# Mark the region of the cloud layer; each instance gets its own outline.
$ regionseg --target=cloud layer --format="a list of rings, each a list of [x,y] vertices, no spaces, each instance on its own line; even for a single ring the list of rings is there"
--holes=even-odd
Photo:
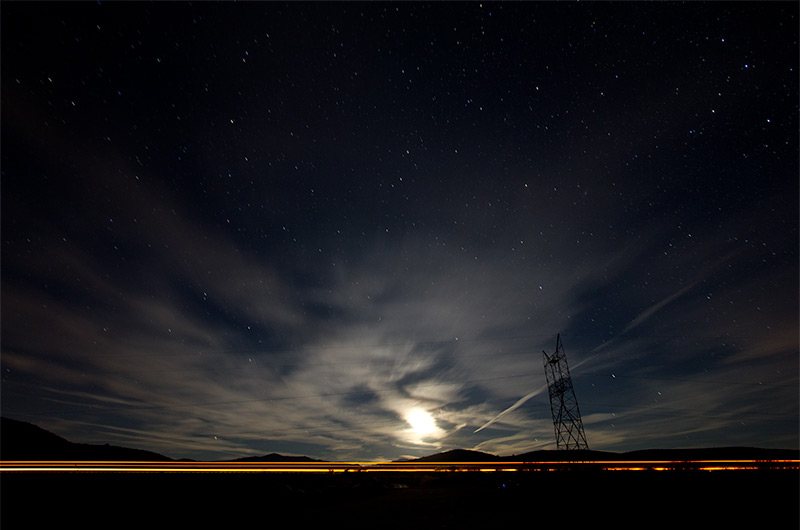
[[[716,7],[652,8],[676,23],[668,24],[603,7],[597,14],[576,7],[517,5],[464,15],[399,5],[393,15],[380,6],[359,5],[360,15],[294,7],[171,6],[159,22],[137,7],[123,23],[114,7],[48,15],[32,35],[4,26],[2,349],[2,414],[42,425],[75,441],[142,447],[176,457],[219,459],[278,452],[341,460],[388,460],[462,447],[509,455],[555,446],[541,354],[562,335],[590,447],[605,450],[714,445],[796,447],[798,443],[797,166],[796,59],[771,28],[786,17],[785,6],[771,6],[761,25],[737,27],[727,41],[749,46],[722,49],[718,38],[695,44],[696,24],[719,31]],[[408,420],[412,410],[430,414],[436,428],[422,435]],[[297,44],[292,20],[306,20],[308,49]],[[29,15],[23,5],[3,10],[6,21]],[[749,22],[751,6],[738,6],[732,18]],[[702,54],[715,72],[687,63]],[[193,20],[190,28],[157,31]],[[237,39],[216,29],[236,27]]]

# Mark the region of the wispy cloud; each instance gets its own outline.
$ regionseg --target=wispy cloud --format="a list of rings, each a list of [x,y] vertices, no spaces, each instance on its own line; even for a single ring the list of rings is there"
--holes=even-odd
[[[474,431],[476,433],[481,431],[494,423],[510,412],[514,411],[530,399],[538,395],[547,389],[547,384],[527,394],[518,400],[511,406],[500,413]]]

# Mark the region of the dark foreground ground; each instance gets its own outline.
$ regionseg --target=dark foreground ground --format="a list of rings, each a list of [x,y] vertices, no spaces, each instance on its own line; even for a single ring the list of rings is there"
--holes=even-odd
[[[569,528],[602,523],[628,528],[682,526],[718,528],[728,525],[778,525],[783,528],[800,528],[800,476],[797,471],[594,471],[536,472],[343,473],[332,475],[273,474],[57,473],[1,473],[0,478],[2,528],[43,528],[50,524],[78,524],[82,528],[113,528],[122,523],[127,528],[207,528],[219,524],[226,528],[269,527],[322,528],[507,528],[512,524],[530,528],[563,523]]]

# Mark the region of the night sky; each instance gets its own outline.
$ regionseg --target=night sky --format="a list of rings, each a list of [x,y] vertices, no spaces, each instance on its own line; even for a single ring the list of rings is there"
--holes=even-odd
[[[798,3],[282,3],[56,4],[2,2],[2,415],[37,424],[73,441],[145,448],[174,458],[223,459],[277,452],[337,460],[389,460],[462,448],[507,455],[556,447],[542,359],[561,333],[590,449],[617,451],[651,448],[738,446],[797,448],[798,437]]]

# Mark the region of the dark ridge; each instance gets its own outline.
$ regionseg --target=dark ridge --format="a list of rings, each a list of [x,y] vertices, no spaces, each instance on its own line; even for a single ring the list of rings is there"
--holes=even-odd
[[[478,462],[511,461],[532,462],[633,461],[668,461],[672,462],[714,460],[800,460],[800,449],[777,449],[750,447],[719,447],[707,448],[648,449],[620,453],[589,450],[541,450],[503,457],[479,451],[460,449],[451,450],[415,459],[399,461],[416,462]],[[91,460],[108,461],[115,460],[138,461],[176,461],[163,455],[149,451],[109,445],[98,445],[74,443],[33,424],[2,417],[0,421],[0,460],[66,460],[87,461]],[[245,457],[222,462],[325,462],[305,456],[290,456],[273,453],[263,456]],[[193,461],[190,459],[180,459],[179,461]]]
[[[306,456],[299,456],[283,455],[275,453],[271,453],[267,455],[261,456],[244,457],[232,460],[226,460],[224,461],[237,462],[322,462],[321,460],[317,460]]]
[[[413,462],[478,462],[501,461],[502,459],[495,455],[478,451],[459,449],[455,449],[436,454],[406,461]]]
[[[74,443],[32,424],[3,417],[0,421],[0,460],[71,460],[84,461],[93,460],[160,461],[171,461],[172,459],[157,453],[149,451],[108,445],[98,445]]]
[[[41,461],[45,460],[108,461],[116,460],[135,461],[168,461],[191,462],[195,460],[184,458],[177,460],[150,451],[114,446],[108,444],[98,445],[73,443],[51,432],[29,423],[2,417],[0,421],[0,460],[28,460]],[[263,456],[247,457],[231,460],[222,460],[232,462],[321,462],[305,456],[286,456],[275,453]]]
[[[622,454],[626,460],[670,460],[674,461],[723,460],[777,460],[796,459],[800,458],[800,449],[775,449],[751,447],[720,447],[716,448],[694,448],[672,449],[650,449],[627,452]]]
[[[599,461],[620,460],[624,458],[618,453],[590,450],[539,450],[518,455],[514,455],[502,457],[502,460],[507,461],[538,462],[549,462],[564,461],[568,462],[591,461]]]
[[[501,458],[506,461],[541,462],[566,461],[570,462],[593,461],[645,461],[649,460],[662,461],[738,460],[777,460],[796,459],[800,458],[800,450],[786,449],[772,449],[745,447],[722,447],[718,448],[647,449],[620,453],[588,450],[542,450]]]

